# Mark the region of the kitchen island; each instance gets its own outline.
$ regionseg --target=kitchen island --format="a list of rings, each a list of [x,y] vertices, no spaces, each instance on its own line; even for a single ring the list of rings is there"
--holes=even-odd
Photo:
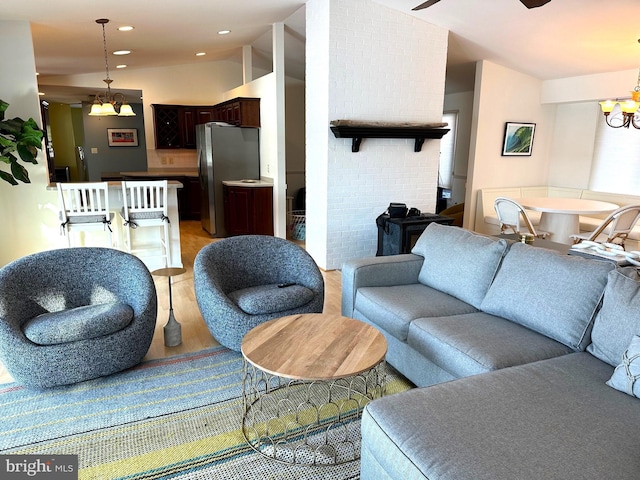
[[[201,204],[201,196],[200,185],[197,168],[168,168],[164,169],[156,168],[151,168],[145,171],[102,172],[101,177],[102,181],[139,180],[163,180],[165,179],[180,182],[184,187],[178,191],[178,208],[180,220],[200,220]]]

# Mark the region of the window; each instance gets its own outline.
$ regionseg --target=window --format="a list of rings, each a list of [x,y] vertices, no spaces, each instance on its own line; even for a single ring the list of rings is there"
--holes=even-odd
[[[607,125],[603,118],[600,118],[597,124],[592,168],[589,188],[596,191],[611,192],[634,195],[640,195],[640,161],[637,156],[640,149],[640,131],[632,126],[628,128],[612,128]],[[616,113],[615,109],[612,115]]]

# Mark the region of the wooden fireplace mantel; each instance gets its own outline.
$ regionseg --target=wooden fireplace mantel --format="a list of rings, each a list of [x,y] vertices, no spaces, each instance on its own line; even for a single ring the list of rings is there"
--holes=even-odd
[[[330,127],[336,138],[352,138],[352,152],[358,152],[363,138],[406,138],[415,139],[414,152],[420,152],[423,144],[426,139],[440,139],[451,129],[445,128],[447,123],[429,124],[416,124],[376,122],[358,123],[351,121],[336,121],[331,123]]]

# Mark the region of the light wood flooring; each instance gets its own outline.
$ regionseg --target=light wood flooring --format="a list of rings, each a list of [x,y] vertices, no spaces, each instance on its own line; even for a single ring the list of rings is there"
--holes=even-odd
[[[182,329],[182,343],[175,347],[166,347],[164,343],[163,328],[167,321],[169,314],[168,281],[167,277],[154,277],[158,298],[158,314],[155,332],[150,348],[145,359],[152,359],[161,358],[177,354],[197,351],[218,344],[207,328],[198,308],[195,298],[193,279],[193,265],[196,254],[205,245],[215,240],[202,230],[200,221],[181,221],[180,226],[181,245],[183,266],[187,269],[185,274],[173,278],[172,286],[173,306],[174,314]],[[340,271],[322,271],[325,281],[325,294],[324,313],[340,314],[341,306],[341,282]],[[0,383],[7,383],[13,380],[0,364]]]

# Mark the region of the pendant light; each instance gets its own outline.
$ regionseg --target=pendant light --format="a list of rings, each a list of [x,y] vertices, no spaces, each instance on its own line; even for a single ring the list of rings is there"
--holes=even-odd
[[[107,90],[103,93],[96,93],[95,98],[90,111],[89,116],[136,116],[131,107],[126,101],[125,95],[121,93],[112,94],[110,86],[113,81],[109,76],[108,55],[107,50],[105,24],[109,23],[109,19],[98,19],[94,21],[102,26],[106,77],[103,81],[107,84]]]

